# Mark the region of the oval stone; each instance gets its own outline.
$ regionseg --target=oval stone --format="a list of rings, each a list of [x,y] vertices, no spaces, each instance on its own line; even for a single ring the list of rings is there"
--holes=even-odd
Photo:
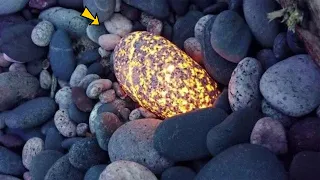
[[[320,71],[316,64],[313,61],[310,56],[306,55],[297,55],[289,58],[285,60],[281,61],[268,69],[263,75],[260,82],[260,90],[262,94],[266,100],[271,106],[285,114],[289,116],[298,117],[305,115],[309,113],[315,109],[320,103]]]
[[[10,175],[17,175],[17,176],[21,175],[26,171],[23,165],[21,157],[17,154],[4,147],[0,146],[0,173],[2,173]]]

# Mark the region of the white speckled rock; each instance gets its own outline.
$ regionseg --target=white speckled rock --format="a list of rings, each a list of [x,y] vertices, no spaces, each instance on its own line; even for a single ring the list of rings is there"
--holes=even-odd
[[[69,106],[72,102],[72,91],[70,87],[69,86],[65,86],[56,93],[55,98],[56,103],[58,104],[60,109],[68,109]]]
[[[24,166],[28,169],[30,168],[31,162],[34,156],[35,156],[40,153],[40,152],[44,150],[44,142],[41,138],[35,137],[30,139],[29,139],[25,144],[22,151],[22,161]]]
[[[31,34],[31,38],[34,44],[35,44],[42,47],[48,46],[50,44],[51,38],[54,32],[54,25],[50,22],[45,20],[40,22],[34,27],[34,28]]]
[[[309,113],[319,106],[320,102],[320,70],[309,55],[296,55],[280,62],[274,65],[267,70],[263,75],[260,82],[260,90],[263,96],[269,104],[273,107],[286,115],[296,117],[300,117]]]
[[[89,22],[86,18],[82,17],[80,12],[77,11],[72,9],[68,9],[60,7],[53,7],[48,9],[41,12],[39,16],[39,19],[41,19],[49,21],[54,24],[56,28],[65,30],[70,34],[77,37],[86,36],[86,29],[89,23]]]
[[[148,24],[150,20],[154,19],[154,17],[144,12],[142,12],[140,18],[140,22],[143,26],[147,27]]]
[[[99,45],[104,49],[108,51],[110,51],[114,50],[114,49],[119,42],[120,42],[121,38],[119,35],[113,34],[105,34],[101,36],[100,36],[98,40]]]
[[[195,26],[194,32],[195,36],[198,40],[200,40],[205,27],[205,25],[209,20],[209,19],[213,17],[215,15],[206,15],[199,19]]]
[[[87,67],[85,65],[81,64],[79,64],[74,71],[71,76],[70,81],[70,87],[75,87],[79,86],[79,84],[87,74]]]
[[[98,99],[99,95],[103,92],[107,90],[111,89],[112,85],[112,81],[111,81],[108,79],[98,79],[100,80],[96,80],[90,83],[86,91],[87,96],[90,98],[94,99]]]
[[[74,137],[76,134],[76,125],[71,121],[69,117],[68,112],[67,110],[58,110],[55,115],[54,118],[54,122],[56,127],[61,134],[66,137]]]
[[[87,35],[93,42],[98,43],[98,40],[101,35],[106,34],[108,33],[104,25],[102,24],[103,25],[96,26],[88,25],[88,28],[87,26],[86,30]]]
[[[82,79],[78,85],[78,86],[84,88],[82,89],[87,89],[87,88],[91,82],[94,82],[92,81],[100,79],[100,76],[96,74],[91,74],[87,75]]]
[[[228,89],[228,97],[230,105],[233,111],[236,111],[243,108],[247,107],[251,107],[256,109],[260,109],[261,105],[261,95],[259,89],[259,84],[261,76],[263,72],[262,66],[259,61],[253,58],[244,58],[237,66],[233,72],[230,79]]]
[[[40,84],[41,88],[46,89],[46,90],[50,89],[52,81],[52,79],[50,73],[46,70],[42,70],[39,77]]]
[[[265,117],[265,118],[260,119],[255,125],[252,131],[250,139],[251,144],[255,144],[263,146],[267,148],[276,154],[282,154],[287,153],[288,147],[287,149],[287,144],[286,133],[284,128],[280,122],[269,117]]]
[[[98,119],[96,118],[98,114],[97,113],[97,112],[100,107],[100,106],[104,105],[100,102],[98,102],[94,107],[90,114],[89,119],[89,128],[91,133],[93,134],[95,133],[94,122],[96,120]]]
[[[129,120],[131,121],[136,120],[142,118],[142,116],[140,111],[137,107],[137,109],[135,109],[132,111],[131,112],[129,115]]]
[[[18,63],[12,63],[9,68],[9,71],[12,72],[27,72],[27,70],[24,64]]]
[[[105,170],[101,173],[99,180],[157,180],[156,176],[147,168],[137,163],[129,161],[115,161],[107,166]]]
[[[157,19],[151,19],[148,23],[147,27],[147,31],[152,33],[156,35],[161,35],[163,27],[163,25],[162,21],[161,21]]]
[[[82,137],[86,136],[86,132],[87,133],[89,128],[88,124],[84,123],[81,123],[77,125],[76,131],[78,136],[84,136]]]
[[[104,22],[105,28],[106,26],[107,31],[113,34],[119,35],[119,36],[123,37],[128,34],[132,31],[132,26],[133,28],[132,22],[124,16],[119,13],[115,13],[110,19]]]

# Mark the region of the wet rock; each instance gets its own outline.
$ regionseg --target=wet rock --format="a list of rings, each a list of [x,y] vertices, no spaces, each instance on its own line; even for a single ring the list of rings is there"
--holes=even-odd
[[[55,103],[51,98],[47,97],[42,97],[34,99],[22,104],[9,112],[10,113],[3,114],[6,118],[6,125],[11,128],[19,128],[21,129],[32,128],[42,124],[46,122],[52,117],[55,112],[56,108],[56,104]]]

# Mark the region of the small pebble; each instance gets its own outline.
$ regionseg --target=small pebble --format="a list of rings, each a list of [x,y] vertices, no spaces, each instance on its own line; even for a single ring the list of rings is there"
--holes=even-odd
[[[79,64],[74,71],[71,76],[70,81],[70,87],[77,87],[81,81],[87,74],[87,67],[85,65],[81,64]]]
[[[138,108],[142,116],[146,118],[156,118],[157,116],[148,110],[142,107],[140,107]]]
[[[206,15],[199,19],[195,26],[194,31],[194,35],[199,41],[201,38],[202,34],[203,34],[206,23],[214,16],[212,15]]]
[[[89,127],[88,128],[88,124],[85,123],[81,123],[77,125],[76,131],[78,136],[84,136],[82,137],[86,136],[86,132],[87,134]]]
[[[140,18],[140,22],[143,26],[147,27],[150,20],[154,19],[154,17],[144,12],[142,12]]]
[[[120,115],[124,121],[128,121],[129,119],[130,113],[131,113],[130,109],[126,108],[123,108],[119,110]]]
[[[43,66],[42,65],[43,61],[41,60],[38,60],[29,62],[26,64],[26,68],[28,72],[29,73],[35,76],[39,75],[42,70],[43,70]]]
[[[99,99],[101,103],[109,103],[115,100],[116,98],[116,94],[114,89],[109,89],[111,90],[108,90],[104,92],[99,95]]]
[[[79,109],[80,110],[84,112],[91,112],[91,111],[93,108],[94,104],[92,100],[87,96],[85,90],[83,88],[79,87],[76,87],[72,88],[72,99],[75,104]]]
[[[56,127],[61,134],[66,137],[74,137],[76,134],[76,126],[70,119],[68,115],[67,110],[58,110],[55,115],[54,118],[54,120]]]
[[[58,79],[58,83],[61,88],[67,87],[71,88],[69,86],[69,83],[66,81]]]
[[[46,70],[42,70],[39,77],[40,85],[40,87],[47,90],[51,88],[52,79],[50,73]]]
[[[100,26],[96,26],[88,25],[87,29],[86,27],[86,32],[89,39],[96,43],[98,43],[98,40],[101,35],[106,34],[108,33],[104,25],[102,24],[98,25]]]
[[[107,90],[111,89],[112,85],[112,82],[108,79],[98,79],[100,80],[96,80],[90,83],[86,91],[86,93],[88,97],[93,99],[97,99],[101,93]]]
[[[103,171],[100,176],[99,180],[148,180],[157,180],[157,178],[149,169],[142,165],[135,162],[129,161],[125,161],[119,160],[121,161],[116,161],[107,166]]]
[[[34,157],[42,151],[44,150],[44,141],[41,139],[37,137],[35,137],[30,139],[29,139],[24,146],[22,152],[22,161],[24,166],[28,169],[30,169],[31,162]]]
[[[155,35],[161,35],[162,29],[163,29],[163,25],[161,21],[157,19],[152,19],[148,22],[147,27],[147,31],[153,33]]]
[[[44,145],[46,150],[53,150],[63,152],[63,150],[61,146],[61,144],[64,139],[64,138],[56,128],[57,127],[54,127],[49,129],[46,135],[45,141],[45,145]]]
[[[96,123],[97,118],[98,114],[98,110],[103,104],[100,102],[98,102],[94,107],[90,114],[89,119],[89,124],[90,132],[94,134],[95,132],[94,124]]]
[[[187,39],[184,43],[184,49],[187,54],[194,60],[199,64],[202,64],[202,60],[203,58],[202,54],[201,45],[197,39],[193,37],[191,37]]]
[[[111,53],[111,52],[106,50],[101,47],[99,47],[98,51],[101,57],[104,58],[109,57]]]
[[[288,149],[287,144],[286,133],[284,128],[280,122],[271,118],[267,117],[260,119],[255,125],[252,131],[250,139],[251,144],[255,144],[263,146],[267,148],[272,152],[276,154],[283,154],[287,153]]]
[[[18,63],[14,63],[10,65],[9,70],[11,72],[27,72],[27,70],[24,64]]]
[[[68,113],[71,120],[76,123],[87,123],[89,119],[89,113],[84,112],[78,109],[78,107],[73,103],[69,106],[68,111]]]
[[[32,180],[32,177],[29,171],[25,172],[23,175],[23,179],[26,180]]]
[[[115,91],[116,95],[121,99],[125,99],[127,96],[127,95],[124,90],[123,90],[118,82],[114,82],[112,85],[112,87]]]
[[[31,35],[31,38],[34,44],[38,45],[36,46],[41,46],[43,47],[48,46],[51,40],[51,38],[54,32],[54,26],[51,22],[44,20],[37,24],[34,28]]]
[[[131,121],[139,119],[143,118],[142,117],[140,110],[137,108],[138,109],[134,109],[133,112],[132,110],[129,116],[129,120]]]
[[[119,35],[113,34],[107,34],[100,36],[98,41],[100,46],[106,50],[109,51],[115,50],[114,49],[119,42],[120,42],[121,38]]]
[[[124,16],[119,13],[115,13],[110,19],[104,22],[105,28],[106,26],[107,31],[113,34],[119,35],[119,36],[123,37],[128,34],[132,31],[132,22]]]
[[[257,55],[257,60],[259,60],[262,65],[264,69],[265,70],[266,70],[275,64],[279,62],[279,61],[275,56],[273,52],[273,50],[269,49],[263,49],[259,51]]]
[[[100,76],[96,74],[89,74],[87,75],[82,79],[78,85],[78,86],[84,88],[82,89],[87,89],[90,83],[96,80],[100,79]]]
[[[72,89],[70,87],[66,86],[65,87],[61,87],[63,88],[61,89],[56,93],[55,98],[56,103],[58,104],[60,109],[68,109],[69,106],[72,102]]]

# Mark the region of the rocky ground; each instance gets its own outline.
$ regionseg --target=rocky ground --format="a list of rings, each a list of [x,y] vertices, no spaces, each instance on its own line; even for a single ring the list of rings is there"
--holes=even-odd
[[[0,0],[0,180],[7,180],[157,180],[236,180],[320,180],[320,70],[308,50],[295,32],[289,29],[277,19],[270,21],[266,15],[282,7],[274,0],[92,0]],[[221,93],[212,107],[192,111],[168,118],[161,118],[132,100],[122,88],[115,75],[114,60],[114,50],[122,38],[135,31],[147,31],[155,35],[161,35],[181,49],[203,68],[217,84]],[[90,25],[91,21],[81,16],[85,6],[100,19],[100,26]],[[307,10],[304,18],[308,20]]]

